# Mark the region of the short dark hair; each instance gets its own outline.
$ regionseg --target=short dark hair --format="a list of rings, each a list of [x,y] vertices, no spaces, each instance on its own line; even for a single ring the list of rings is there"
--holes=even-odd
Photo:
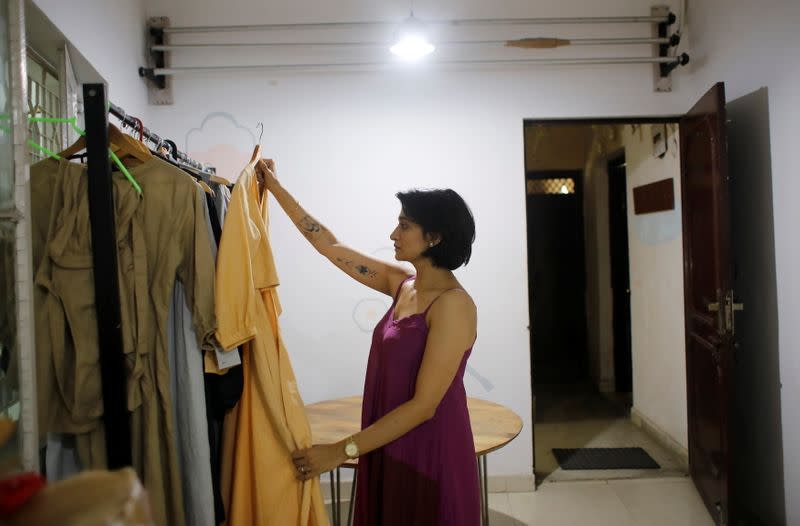
[[[435,266],[453,270],[469,262],[475,237],[475,225],[473,216],[469,207],[460,195],[452,189],[439,189],[427,190],[414,189],[396,194],[401,203],[403,211],[413,222],[421,226],[424,234],[437,234],[441,237],[440,242],[426,250],[422,255],[430,258]]]

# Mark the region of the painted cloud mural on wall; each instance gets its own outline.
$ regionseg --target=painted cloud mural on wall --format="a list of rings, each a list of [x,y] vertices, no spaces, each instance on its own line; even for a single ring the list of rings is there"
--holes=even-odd
[[[215,112],[207,115],[198,127],[188,131],[185,140],[185,150],[193,158],[216,167],[217,175],[234,183],[238,177],[242,169],[248,163],[257,139],[255,134],[256,122],[250,127],[240,124],[234,116],[223,112]]]

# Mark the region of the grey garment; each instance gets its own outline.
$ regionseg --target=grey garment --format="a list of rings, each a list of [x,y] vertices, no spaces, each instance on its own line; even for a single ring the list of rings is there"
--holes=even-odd
[[[186,524],[196,526],[216,526],[211,468],[211,458],[205,400],[203,352],[199,345],[192,320],[192,315],[187,305],[184,285],[176,280],[168,317],[168,351],[172,400],[179,470],[181,475]],[[209,236],[214,241],[207,207],[205,215]],[[212,259],[216,257],[216,243],[212,242]]]
[[[231,199],[231,191],[226,185],[214,184],[212,188],[214,192],[214,203],[219,220],[220,225],[224,225],[225,219]]]
[[[48,433],[45,457],[45,471],[47,479],[51,483],[63,480],[79,473],[82,469],[74,435],[58,433]]]

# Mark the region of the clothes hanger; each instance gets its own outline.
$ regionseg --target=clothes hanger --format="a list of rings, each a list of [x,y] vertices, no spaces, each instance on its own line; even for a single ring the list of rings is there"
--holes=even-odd
[[[76,144],[83,140],[83,148],[85,148],[85,131],[78,127],[76,118],[60,118],[34,117],[28,116],[28,122],[40,122],[69,124],[80,136]],[[60,154],[49,150],[31,139],[27,139],[28,146],[38,150],[59,161],[76,153],[81,149],[73,150],[75,144]],[[143,193],[141,187],[115,153],[110,148],[109,153],[112,159],[132,185],[139,195]],[[6,126],[0,125],[0,130],[10,133],[12,131]],[[0,121],[10,120],[9,115],[0,115]],[[122,133],[115,128],[117,132]]]
[[[80,135],[79,139],[71,146],[59,154],[52,152],[38,145],[33,145],[51,156],[59,160],[63,158],[68,158],[82,149],[85,149],[85,131],[77,126],[77,118],[73,117],[68,119],[58,118],[29,118],[29,122],[40,122],[63,123],[70,124],[75,131]],[[141,187],[122,162],[113,150],[109,147],[109,155],[140,196],[143,194]],[[109,143],[113,135],[126,135],[121,132],[114,125],[109,125]],[[82,147],[78,148],[75,147],[82,142]],[[138,143],[143,147],[146,148],[142,143]],[[150,150],[146,150],[148,154]]]
[[[121,152],[120,158],[130,157],[142,163],[151,160],[153,156],[149,149],[141,142],[126,134],[121,131],[114,124],[109,124],[108,135],[110,148],[112,146],[112,153],[116,153]],[[60,157],[69,157],[86,148],[86,142],[85,135],[81,135],[75,143],[59,153]]]
[[[192,177],[198,185],[202,188],[204,192],[213,197],[215,193],[211,187],[201,178],[201,173],[195,168],[185,164],[180,161],[175,154],[177,147],[174,141],[167,139],[163,139],[156,147],[157,153],[166,162],[182,170]]]
[[[258,141],[254,149],[250,160],[250,164],[257,162],[261,157],[261,141],[263,136],[264,128],[263,123],[259,122],[256,126],[261,128],[261,130]],[[259,197],[262,197],[266,187],[264,179],[260,172],[256,169],[256,175],[259,193]]]
[[[263,123],[259,122],[257,125],[257,129],[259,126],[261,129],[258,142],[256,145],[252,154],[250,162],[252,163],[258,160],[261,156],[261,141],[263,136],[264,128]]]

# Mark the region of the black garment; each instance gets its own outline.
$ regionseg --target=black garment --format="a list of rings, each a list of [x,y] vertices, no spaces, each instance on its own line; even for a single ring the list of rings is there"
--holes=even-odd
[[[223,428],[225,414],[237,404],[241,396],[243,388],[243,373],[241,365],[230,368],[226,374],[222,375],[206,373],[204,377],[212,478],[215,512],[215,517],[218,524],[222,523],[226,516],[220,488],[221,479],[222,446]],[[206,195],[212,229],[217,245],[219,245],[222,230],[213,196]],[[241,355],[241,346],[237,351]]]

